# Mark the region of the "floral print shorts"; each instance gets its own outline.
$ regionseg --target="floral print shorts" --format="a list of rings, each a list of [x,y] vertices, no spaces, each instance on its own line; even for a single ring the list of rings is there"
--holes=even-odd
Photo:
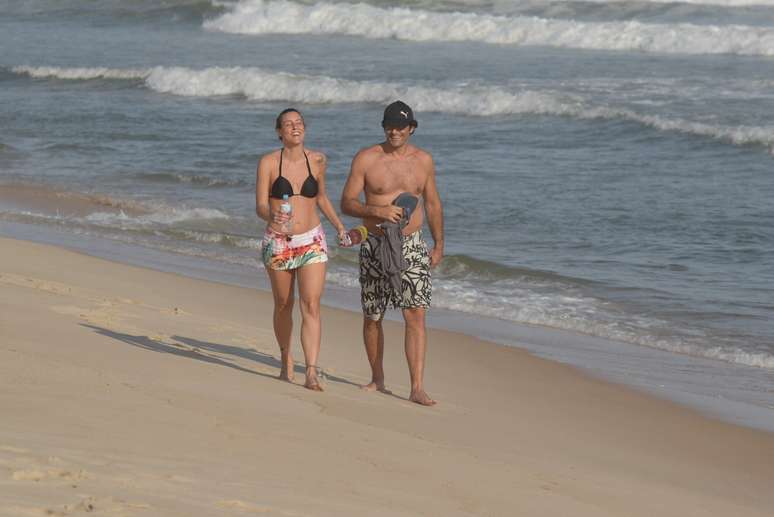
[[[328,262],[328,249],[325,234],[322,225],[318,226],[304,233],[292,235],[282,234],[267,227],[262,242],[262,260],[266,268],[277,270],[293,270],[311,264]]]

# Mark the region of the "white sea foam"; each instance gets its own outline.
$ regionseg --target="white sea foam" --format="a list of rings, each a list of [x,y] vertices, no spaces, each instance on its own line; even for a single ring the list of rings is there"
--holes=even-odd
[[[221,232],[207,232],[192,230],[185,230],[175,233],[181,235],[186,239],[197,242],[212,244],[221,244],[241,248],[253,250],[260,250],[262,243],[262,239],[258,238],[239,236]]]
[[[34,185],[17,185],[5,188],[12,198],[15,192],[21,194],[23,200],[33,200],[40,206],[47,207],[37,212],[15,211],[5,212],[10,215],[19,214],[31,217],[41,217],[46,216],[65,223],[88,224],[103,226],[114,225],[121,228],[160,226],[167,226],[186,221],[214,221],[232,219],[228,214],[218,209],[201,207],[172,206],[160,201],[142,201],[118,198],[104,194],[86,194],[65,191]]]
[[[579,3],[610,4],[614,6],[623,6],[655,4],[685,4],[699,6],[738,7],[761,6],[761,7],[774,6],[774,0],[552,0],[522,0],[523,3],[531,6],[548,5],[557,5]],[[491,6],[496,9],[503,9],[512,8],[515,0],[460,0],[448,2],[435,0],[420,1],[417,4],[431,8],[435,5],[460,5],[475,9],[476,8]],[[229,4],[222,4],[223,7]]]
[[[638,3],[647,4],[647,3],[662,4],[666,3],[671,4],[711,5],[714,6],[735,7],[748,6],[774,6],[774,0],[634,0]],[[569,2],[611,4],[624,4],[627,0],[563,0]]]
[[[628,109],[619,109],[604,107],[598,108],[584,108],[571,115],[586,119],[624,119],[640,123],[661,131],[671,131],[712,138],[736,145],[762,145],[768,147],[770,153],[774,147],[774,126],[731,126],[716,125],[677,119],[668,119],[661,116],[640,114]]]
[[[283,33],[298,34],[337,34],[379,39],[384,38],[412,41],[465,41],[509,45],[542,46],[582,49],[697,54],[713,54],[774,55],[774,29],[739,25],[655,24],[627,21],[592,22],[520,16],[500,16],[467,12],[441,12],[403,8],[382,8],[362,3],[355,4],[321,2],[309,5],[289,1],[241,0],[228,12],[203,24],[206,29],[233,33],[258,35]]]
[[[308,76],[285,73],[274,73],[255,68],[245,68],[237,67],[227,68],[217,67],[198,70],[176,67],[152,69],[145,82],[150,88],[161,92],[192,96],[241,95],[251,100],[268,101],[287,100],[310,103],[371,102],[382,102],[396,94],[394,87],[365,82],[358,82],[322,76]]]
[[[99,67],[78,67],[74,68],[18,66],[11,69],[14,73],[28,75],[34,78],[52,78],[76,80],[103,79],[142,79],[146,78],[149,72],[147,69],[119,69]]]
[[[528,288],[514,281],[500,281],[498,285],[481,290],[481,283],[438,278],[434,282],[433,302],[435,307],[518,323],[561,329],[686,355],[708,358],[738,364],[774,370],[774,354],[761,351],[746,350],[735,346],[710,346],[713,340],[711,336],[694,337],[684,336],[658,337],[658,328],[667,329],[671,327],[667,323],[630,314],[617,315],[610,312],[602,301],[580,295],[560,291]]]
[[[189,96],[241,95],[250,100],[267,101],[285,101],[301,103],[339,103],[362,102],[385,103],[397,98],[404,99],[421,112],[440,112],[472,116],[487,116],[529,114],[551,115],[593,120],[628,120],[662,131],[677,132],[715,139],[737,145],[762,145],[774,153],[774,126],[726,126],[638,113],[630,109],[590,105],[581,97],[557,92],[524,90],[512,91],[503,87],[472,85],[452,87],[447,89],[395,83],[380,83],[267,71],[257,68],[215,67],[198,70],[180,67],[155,67],[144,70],[128,69],[33,67],[26,66],[13,69],[19,73],[31,75],[83,80],[104,77],[143,78],[148,87],[158,92]]]
[[[207,187],[242,187],[249,184],[241,179],[219,178],[198,174],[193,175],[163,172],[152,173],[139,173],[136,177],[144,180],[162,182],[183,183]]]
[[[123,227],[128,226],[172,225],[180,222],[196,220],[229,219],[229,216],[220,210],[207,208],[175,208],[157,206],[150,213],[134,216],[130,216],[122,211],[117,212],[96,212],[86,216],[84,220],[91,223],[108,226],[116,224]]]
[[[668,323],[627,313],[617,314],[611,311],[607,303],[561,287],[548,280],[542,280],[532,285],[528,279],[499,279],[495,285],[472,274],[463,279],[447,278],[441,275],[434,279],[433,307],[518,323],[561,329],[598,337],[645,346],[681,354],[718,360],[726,362],[774,370],[774,355],[768,352],[731,345],[714,345],[712,336],[664,336],[663,332],[671,328]],[[139,217],[128,215],[122,211],[115,213],[96,212],[84,218],[27,211],[0,211],[0,220],[64,225],[76,231],[87,231],[89,227],[110,230],[112,236],[134,243],[138,237],[124,235],[124,230],[161,230],[153,234],[166,239],[159,242],[153,241],[152,246],[191,256],[200,256],[241,264],[247,259],[240,254],[224,254],[205,247],[216,244],[248,250],[260,249],[260,238],[234,235],[228,233],[169,228],[176,222],[206,218],[221,218],[226,215],[214,209],[190,209],[166,209]],[[329,282],[347,288],[357,288],[357,272],[351,264],[334,264],[328,276]],[[249,258],[251,266],[255,259]]]
[[[251,100],[264,101],[287,101],[309,103],[342,103],[363,102],[384,103],[398,97],[406,98],[419,110],[483,116],[525,113],[546,114],[569,114],[576,109],[555,95],[532,91],[512,92],[502,88],[482,86],[467,86],[454,89],[443,89],[394,83],[381,83],[365,81],[355,81],[324,76],[315,76],[266,71],[258,68],[230,67],[214,67],[197,70],[181,67],[155,67],[142,70],[126,69],[36,67],[25,66],[12,69],[17,73],[38,77],[87,80],[106,77],[141,78],[154,91],[178,95],[207,97],[212,96],[240,95]],[[563,96],[567,100],[573,101],[569,96]]]

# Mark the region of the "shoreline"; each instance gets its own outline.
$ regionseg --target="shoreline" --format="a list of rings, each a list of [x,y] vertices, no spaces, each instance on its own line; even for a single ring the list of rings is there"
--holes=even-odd
[[[522,324],[435,308],[428,312],[428,328],[448,330],[508,347],[524,350],[536,356],[570,365],[601,380],[620,384],[685,406],[712,418],[774,433],[774,392],[755,391],[755,387],[774,383],[774,373],[768,370],[656,349],[554,328]],[[239,264],[224,270],[223,265],[205,258],[178,254],[116,241],[102,237],[77,235],[57,229],[22,223],[0,222],[0,236],[61,247],[75,252],[132,266],[179,274],[191,278],[271,292],[264,273],[257,267],[253,269]],[[357,293],[328,282],[322,304],[359,315]],[[386,320],[401,322],[398,311],[387,311]]]
[[[769,486],[774,478],[774,435],[709,419],[679,405],[588,376],[578,369],[454,332],[430,329],[426,384],[439,406],[425,409],[407,401],[407,373],[401,345],[402,327],[388,320],[385,325],[387,348],[385,366],[393,395],[366,393],[358,388],[368,377],[356,314],[324,306],[322,361],[327,374],[324,394],[277,380],[278,356],[271,327],[271,299],[268,293],[120,264],[50,246],[3,238],[0,270],[3,342],[0,346],[0,403],[5,421],[0,433],[0,494],[0,515],[31,515],[50,510],[66,514],[90,507],[106,514],[237,515],[257,511],[277,515],[511,515],[516,510],[525,515],[766,515],[774,502]],[[293,351],[301,357],[296,333]]]

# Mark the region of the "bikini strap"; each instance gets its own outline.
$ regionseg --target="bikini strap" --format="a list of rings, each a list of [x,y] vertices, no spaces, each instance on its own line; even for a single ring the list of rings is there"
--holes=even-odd
[[[311,169],[310,164],[307,153],[305,152],[304,152],[308,173],[308,175],[314,179]]]
[[[314,179],[315,179],[312,173],[310,163],[308,158],[308,154],[304,151],[304,154],[307,167],[308,175]],[[284,146],[280,151],[279,170],[279,176],[277,177],[282,177],[282,166],[284,150]]]

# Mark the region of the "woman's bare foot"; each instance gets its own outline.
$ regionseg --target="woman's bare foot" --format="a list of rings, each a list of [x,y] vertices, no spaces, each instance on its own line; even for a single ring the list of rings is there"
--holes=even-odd
[[[410,394],[409,400],[415,403],[426,406],[434,406],[437,402],[429,397],[423,390],[419,390]]]
[[[383,382],[375,382],[375,381],[365,385],[361,386],[361,390],[362,389],[369,392],[373,392],[378,391],[387,394],[391,394],[392,392],[386,388]]]
[[[306,373],[306,379],[304,387],[313,391],[324,391],[320,384],[317,372],[318,367],[314,366],[307,366]]]
[[[287,362],[283,361],[278,379],[283,380],[289,382],[293,382],[294,378],[294,364],[292,358],[288,358]]]

